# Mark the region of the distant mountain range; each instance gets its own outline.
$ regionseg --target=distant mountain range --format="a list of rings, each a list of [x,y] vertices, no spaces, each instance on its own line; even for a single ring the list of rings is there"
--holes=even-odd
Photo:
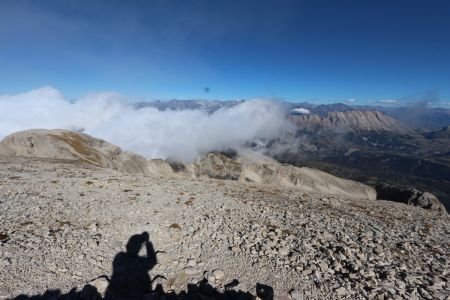
[[[339,103],[318,105],[306,102],[300,103],[280,102],[285,110],[287,118],[295,124],[297,129],[295,134],[287,134],[274,140],[266,141],[249,141],[249,146],[270,156],[281,162],[300,166],[308,166],[322,170],[338,176],[362,182],[372,186],[382,183],[416,188],[436,194],[450,212],[450,109],[428,107],[420,102],[416,105],[394,107],[350,105]],[[171,100],[135,104],[137,108],[152,107],[162,110],[200,109],[212,113],[221,108],[235,106],[243,101]]]
[[[167,110],[193,110],[197,109],[207,111],[209,114],[221,108],[226,107],[231,107],[243,102],[245,100],[237,101],[239,100],[234,101],[232,100],[228,101],[210,100],[181,100],[173,99],[166,101],[140,102],[135,104],[136,109],[137,108],[153,107],[162,111]]]
[[[412,129],[424,131],[431,130],[437,130],[443,127],[450,125],[450,109],[430,107],[422,103],[415,105],[393,107],[369,105],[350,105],[341,103],[325,104],[314,104],[306,102],[299,103],[281,102],[285,109],[287,114],[294,114],[301,109],[307,110],[310,114],[315,114],[321,117],[326,117],[329,112],[367,111],[379,111],[403,123]],[[154,107],[162,111],[167,109],[174,110],[199,109],[211,113],[223,107],[232,107],[246,100],[231,100],[227,101],[211,100],[182,100],[174,99],[167,101],[139,102],[135,104],[135,108]]]
[[[373,108],[350,107],[344,104],[333,104],[307,108],[310,113],[298,113],[298,107],[287,117],[298,127],[295,136],[283,137],[276,141],[271,141],[265,145],[265,150],[279,161],[299,166],[310,166],[346,178],[363,182],[373,186],[382,183],[401,185],[407,188],[414,187],[435,194],[450,211],[450,128],[450,115],[447,109],[425,108],[415,116],[409,107],[392,109],[386,109],[382,112]]]
[[[389,116],[378,111],[360,110],[353,110],[349,111],[328,111],[325,115],[312,113],[306,114],[296,114],[290,115],[287,117],[303,131],[316,132],[326,131],[362,133],[364,132],[371,131],[379,133],[386,132],[395,132],[401,134],[414,134],[412,130],[400,122]]]
[[[359,110],[360,111],[377,111],[382,112],[391,117],[409,126],[410,128],[420,130],[435,130],[450,125],[450,109],[434,107],[429,107],[425,105],[414,105],[394,107],[378,106],[364,105],[366,106],[354,105],[349,105],[341,103],[315,105],[309,103],[302,103],[298,104],[291,104],[290,108],[293,110],[297,108],[307,108],[312,114],[316,114],[323,118],[330,112],[343,112]]]

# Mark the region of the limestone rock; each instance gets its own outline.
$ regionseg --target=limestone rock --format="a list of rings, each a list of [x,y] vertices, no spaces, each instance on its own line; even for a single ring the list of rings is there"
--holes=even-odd
[[[354,198],[363,198],[373,200],[377,197],[374,189],[363,184],[350,180],[342,179],[325,172],[305,167],[300,168],[289,165],[283,165],[268,157],[250,150],[243,150],[230,156],[220,153],[212,153],[199,157],[196,163],[193,164],[196,177],[205,177],[221,179],[228,179],[242,181],[247,181],[289,187],[294,187],[309,191],[315,191],[330,194],[348,196]]]
[[[376,185],[377,199],[393,201],[415,206],[435,211],[446,212],[445,208],[441,202],[432,194],[427,192],[423,192],[411,187],[402,187],[394,186],[387,184],[383,183]]]
[[[3,139],[0,143],[0,154],[8,155],[59,159],[76,160],[101,167],[113,169],[132,174],[147,174],[147,161],[141,156],[125,151],[103,140],[95,138],[83,133],[59,129],[48,130],[44,129],[32,129],[11,134]]]
[[[109,282],[107,278],[105,277],[100,277],[98,278],[93,280],[88,283],[90,285],[96,288],[97,292],[102,296],[104,296],[107,289],[109,285]]]

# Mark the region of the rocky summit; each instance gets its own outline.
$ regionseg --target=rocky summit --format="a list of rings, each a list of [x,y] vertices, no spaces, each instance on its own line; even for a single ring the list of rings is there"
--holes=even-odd
[[[375,199],[372,195],[373,189],[355,182],[320,176],[327,173],[306,172],[243,152],[234,156],[217,153],[201,157],[192,165],[152,159],[138,170],[126,167],[127,160],[122,160],[122,150],[94,141],[87,136],[65,131],[46,144],[57,142],[65,156],[52,157],[40,148],[43,143],[34,135],[34,139],[9,137],[1,143],[0,169],[0,298],[9,299],[373,299],[447,299],[450,294],[450,258],[449,247],[450,221],[447,213],[395,202]],[[342,190],[360,187],[361,193],[347,194],[336,188],[340,185]]]

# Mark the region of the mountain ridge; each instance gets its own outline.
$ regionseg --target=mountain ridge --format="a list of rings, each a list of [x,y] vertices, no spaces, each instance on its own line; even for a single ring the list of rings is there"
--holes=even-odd
[[[329,131],[334,131],[340,133],[346,133],[348,132],[359,133],[371,131],[379,133],[386,132],[393,132],[403,134],[413,135],[414,132],[398,121],[381,112],[376,111],[352,110],[350,111],[335,111],[329,112],[323,117],[317,114],[305,114],[289,115],[288,119],[292,121],[300,130],[312,132]]]
[[[77,160],[99,167],[114,169],[128,174],[166,176],[193,178],[204,177],[218,179],[230,179],[240,181],[249,181],[281,186],[294,187],[309,191],[317,191],[325,193],[357,198],[376,199],[376,194],[373,188],[354,181],[339,178],[327,173],[309,168],[300,168],[292,166],[285,166],[266,156],[249,151],[233,159],[219,153],[210,153],[200,156],[193,165],[176,162],[178,167],[173,167],[170,162],[159,159],[155,160],[147,160],[142,156],[129,152],[123,151],[118,147],[99,139],[94,138],[86,134],[61,129],[51,130],[38,129],[40,130],[28,130],[9,135],[0,144],[0,154],[6,155]]]

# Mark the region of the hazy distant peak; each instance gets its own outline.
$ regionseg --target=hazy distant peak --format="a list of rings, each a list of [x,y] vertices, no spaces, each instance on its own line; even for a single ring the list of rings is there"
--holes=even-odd
[[[239,104],[245,101],[243,100],[229,100],[225,101],[215,100],[203,100],[199,99],[185,100],[171,99],[173,100],[163,101],[140,102],[136,104],[136,108],[152,107],[156,108],[161,111],[170,110],[180,111],[181,110],[202,110],[210,113],[214,112],[219,109],[226,107],[231,107]]]
[[[295,123],[299,128],[308,131],[321,131],[328,130],[342,132],[365,132],[369,131],[380,132],[394,132],[404,134],[411,134],[414,132],[398,121],[378,111],[356,110],[346,111],[341,112],[337,111],[333,111],[329,112],[323,117],[317,114],[297,115],[289,116],[289,119]]]

